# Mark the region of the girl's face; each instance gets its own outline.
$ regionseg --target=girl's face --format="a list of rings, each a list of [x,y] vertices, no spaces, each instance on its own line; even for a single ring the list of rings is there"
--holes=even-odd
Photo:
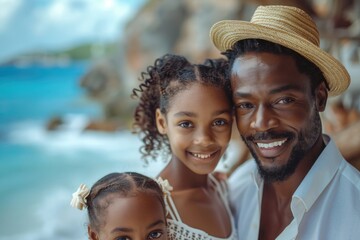
[[[94,237],[95,233],[92,233],[91,239],[108,240],[166,240],[167,238],[165,213],[162,205],[156,196],[148,193],[137,193],[136,196],[122,197],[115,196],[110,199],[109,204],[105,211],[106,211],[102,217],[102,222],[104,223],[98,235]]]
[[[187,89],[181,91],[174,96],[170,102],[168,112],[165,117],[158,108],[156,115],[158,129],[161,134],[167,134],[170,143],[173,159],[178,159],[189,169],[193,172],[199,174],[207,174],[213,171],[228,145],[231,135],[232,118],[233,120],[231,105],[225,92],[222,88],[198,83],[194,83]]]

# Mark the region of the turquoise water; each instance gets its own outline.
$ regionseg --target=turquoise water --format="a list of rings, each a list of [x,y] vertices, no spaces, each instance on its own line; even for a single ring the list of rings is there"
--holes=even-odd
[[[82,128],[90,117],[99,117],[102,109],[94,103],[88,101],[79,85],[79,80],[89,67],[88,63],[72,63],[74,64],[59,67],[49,66],[28,66],[24,67],[8,66],[0,66],[0,214],[0,239],[8,240],[17,239],[27,240],[58,239],[87,239],[86,232],[86,214],[69,206],[71,195],[81,182],[90,186],[104,174],[115,171],[137,171],[154,177],[162,169],[163,163],[152,163],[147,167],[143,167],[138,150],[140,144],[137,137],[126,131],[120,131],[115,133],[83,132]],[[46,123],[52,116],[62,116],[65,120],[65,126],[54,132],[49,132],[44,129]]]

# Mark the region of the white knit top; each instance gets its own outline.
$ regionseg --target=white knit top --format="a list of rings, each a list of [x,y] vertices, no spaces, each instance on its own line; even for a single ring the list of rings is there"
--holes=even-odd
[[[211,181],[215,186],[216,190],[221,198],[223,202],[228,214],[231,218],[231,233],[229,237],[225,238],[220,238],[212,236],[208,234],[202,230],[191,227],[183,223],[178,212],[171,196],[170,190],[166,192],[165,199],[166,209],[170,215],[171,219],[167,219],[168,228],[167,226],[168,236],[169,240],[237,240],[237,234],[235,230],[235,226],[230,209],[228,201],[228,193],[226,183],[225,181],[219,182],[213,175],[209,175]],[[162,179],[159,181],[163,181]]]

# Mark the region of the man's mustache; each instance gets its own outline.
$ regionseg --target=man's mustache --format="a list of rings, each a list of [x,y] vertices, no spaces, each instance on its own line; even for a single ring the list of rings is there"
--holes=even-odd
[[[280,132],[282,133],[276,132],[258,132],[254,134],[246,137],[245,136],[246,141],[251,141],[268,140],[284,138],[291,139],[295,137],[295,136],[293,133],[289,132]]]

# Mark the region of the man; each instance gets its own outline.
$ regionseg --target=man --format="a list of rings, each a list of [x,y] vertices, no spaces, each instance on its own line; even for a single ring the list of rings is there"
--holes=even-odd
[[[351,239],[360,239],[360,173],[347,162],[343,158],[332,140],[322,133],[320,114],[325,108],[328,95],[338,95],[346,90],[350,82],[349,76],[343,65],[330,55],[320,49],[318,32],[315,24],[305,12],[294,7],[276,6],[259,6],[250,22],[229,20],[218,22],[211,28],[210,35],[214,45],[228,57],[230,66],[230,74],[238,131],[255,159],[246,162],[229,178],[230,196],[240,240],[269,239],[324,239],[328,240]]]

